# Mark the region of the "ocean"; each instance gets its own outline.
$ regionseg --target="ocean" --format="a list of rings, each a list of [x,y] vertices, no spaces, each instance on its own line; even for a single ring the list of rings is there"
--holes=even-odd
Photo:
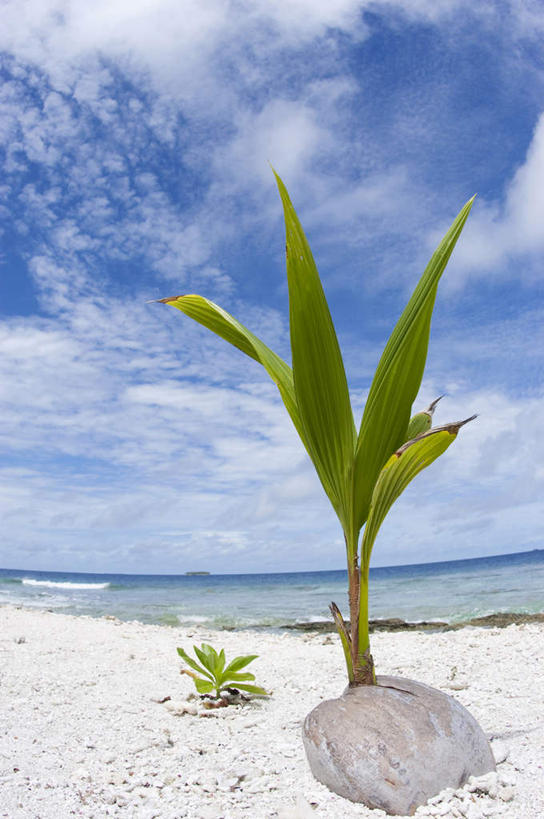
[[[242,628],[277,629],[287,625],[329,620],[328,603],[335,601],[348,617],[346,571],[328,571],[267,574],[169,575],[98,574],[0,569],[0,603],[95,617],[110,615],[120,619],[175,626],[201,623],[211,628]],[[444,621],[453,623],[500,612],[544,613],[544,549],[527,552],[462,560],[370,569],[370,615],[371,619],[398,618],[408,621]]]

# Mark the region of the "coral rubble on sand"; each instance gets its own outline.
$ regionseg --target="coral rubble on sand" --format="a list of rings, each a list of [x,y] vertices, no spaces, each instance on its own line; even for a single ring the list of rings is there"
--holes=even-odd
[[[306,633],[223,632],[216,636],[200,626],[188,630],[1,607],[0,612],[0,777],[3,815],[15,819],[33,816],[48,819],[74,814],[82,818],[135,815],[144,819],[248,819],[378,819],[386,814],[340,799],[312,778],[302,746],[301,723],[306,714],[323,699],[338,696],[346,686],[337,636]],[[530,624],[497,629],[469,628],[438,634],[407,632],[375,635],[373,649],[380,673],[405,676],[439,688],[454,696],[475,715],[490,740],[497,762],[497,773],[473,780],[460,789],[441,793],[416,811],[416,817],[539,819],[544,813],[544,768],[538,749],[544,742],[544,707],[537,680],[542,664],[544,625]],[[220,642],[231,655],[252,651],[260,655],[254,669],[263,685],[274,693],[271,698],[207,711],[191,696],[192,681],[180,675],[175,648],[183,640]]]

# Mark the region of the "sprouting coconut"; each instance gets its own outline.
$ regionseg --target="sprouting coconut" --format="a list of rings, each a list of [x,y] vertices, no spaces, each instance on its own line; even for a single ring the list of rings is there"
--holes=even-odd
[[[341,796],[393,814],[409,814],[445,787],[459,788],[468,778],[494,770],[495,765],[488,741],[473,717],[456,701],[439,691],[409,680],[376,676],[370,650],[368,620],[368,583],[370,556],[379,529],[389,509],[414,477],[447,450],[464,424],[476,417],[432,428],[432,416],[436,401],[425,411],[409,417],[421,383],[427,352],[431,320],[438,283],[468,216],[473,198],[463,207],[433,255],[387,343],[372,382],[359,430],[355,425],[340,348],[313,256],[282,180],[276,175],[285,215],[292,368],[232,316],[202,296],[188,295],[160,300],[179,309],[263,365],[277,387],[343,529],[347,556],[350,619],[349,628],[336,605],[330,605],[341,642],[347,668],[348,688],[338,699],[322,703],[309,714],[304,724],[304,744],[313,775]]]

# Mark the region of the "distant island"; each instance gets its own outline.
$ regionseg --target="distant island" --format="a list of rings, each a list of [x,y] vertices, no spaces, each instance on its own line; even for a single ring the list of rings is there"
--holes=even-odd
[[[210,575],[210,571],[189,571],[184,573],[187,576],[203,576]]]

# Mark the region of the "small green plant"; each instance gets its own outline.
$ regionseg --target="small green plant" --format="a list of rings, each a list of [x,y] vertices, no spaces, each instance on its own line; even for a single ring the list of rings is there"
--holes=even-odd
[[[355,424],[344,366],[338,340],[311,250],[282,180],[275,174],[284,209],[292,366],[285,362],[233,316],[203,296],[192,294],[158,300],[181,311],[261,364],[275,383],[343,529],[347,557],[350,622],[345,621],[337,606],[331,602],[331,610],[343,647],[350,686],[377,684],[370,649],[368,615],[368,587],[370,558],[378,531],[391,506],[417,474],[442,455],[455,439],[460,428],[475,417],[431,428],[435,400],[426,411],[410,414],[421,383],[427,354],[431,320],[438,284],[471,209],[473,198],[464,205],[435,251],[389,338],[373,378],[358,431]]]
[[[193,659],[181,648],[177,647],[177,652],[192,670],[182,668],[181,673],[186,674],[192,678],[199,694],[208,695],[215,691],[215,697],[220,698],[222,692],[227,690],[234,689],[256,695],[269,696],[268,692],[256,685],[247,684],[247,681],[255,681],[255,676],[249,672],[240,671],[259,656],[255,655],[237,656],[225,667],[226,660],[224,649],[221,649],[219,653],[209,644],[202,643],[200,649],[195,644],[193,647],[194,653],[200,661],[201,665]]]

